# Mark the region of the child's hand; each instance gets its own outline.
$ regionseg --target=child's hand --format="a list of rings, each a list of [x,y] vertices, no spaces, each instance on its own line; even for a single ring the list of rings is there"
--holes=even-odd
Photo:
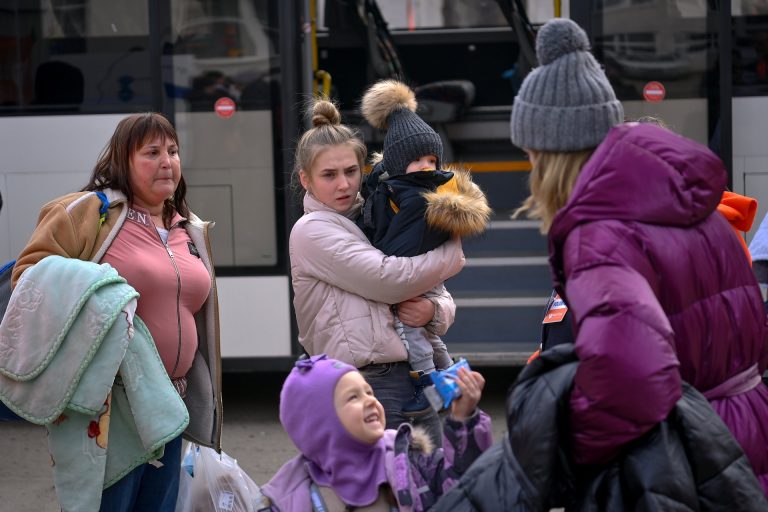
[[[485,381],[484,377],[480,373],[473,371],[469,371],[465,368],[459,368],[457,375],[457,383],[461,392],[461,396],[454,400],[451,405],[451,413],[454,419],[458,421],[464,421],[473,414],[480,400]]]
[[[403,324],[413,327],[422,327],[429,323],[433,318],[435,314],[435,306],[432,301],[422,296],[418,296],[399,303],[397,307],[398,317]]]

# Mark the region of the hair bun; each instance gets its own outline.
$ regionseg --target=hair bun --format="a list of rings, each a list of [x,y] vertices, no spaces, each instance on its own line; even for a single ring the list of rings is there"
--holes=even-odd
[[[574,22],[569,19],[561,18],[557,18],[551,20],[541,27],[537,35],[536,42],[536,51],[539,65],[546,65],[563,56],[573,52],[582,51],[589,51],[589,40],[585,31]]]
[[[313,127],[317,127],[327,125],[339,125],[341,122],[341,116],[335,105],[330,101],[322,99],[315,102],[312,108],[312,123]]]

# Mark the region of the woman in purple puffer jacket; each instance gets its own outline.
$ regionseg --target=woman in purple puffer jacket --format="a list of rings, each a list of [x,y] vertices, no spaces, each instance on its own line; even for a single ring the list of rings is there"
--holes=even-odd
[[[576,335],[575,346],[580,362],[570,400],[573,456],[579,464],[607,463],[627,444],[665,418],[681,395],[681,381],[687,381],[704,394],[740,443],[764,489],[768,494],[768,389],[760,380],[768,362],[768,332],[759,288],[738,242],[724,217],[715,212],[728,180],[723,163],[704,146],[656,126],[622,122],[624,112],[599,65],[590,54],[587,35],[571,20],[554,19],[542,27],[536,41],[540,65],[525,80],[512,108],[511,141],[526,151],[532,162],[531,195],[520,209],[542,220],[542,231],[548,232],[551,270],[557,291],[569,305]]]

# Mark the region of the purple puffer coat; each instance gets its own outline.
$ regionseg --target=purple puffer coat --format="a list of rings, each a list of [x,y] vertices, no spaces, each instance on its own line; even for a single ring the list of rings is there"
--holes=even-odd
[[[581,171],[567,204],[556,214],[549,233],[550,262],[557,291],[565,298],[573,315],[576,337],[575,347],[580,360],[570,404],[574,455],[579,463],[602,463],[616,454],[620,446],[641,435],[666,416],[681,395],[681,378],[705,394],[741,445],[768,494],[768,388],[759,381],[768,361],[768,332],[760,291],[739,243],[725,219],[714,211],[726,186],[726,172],[720,160],[705,147],[657,126],[630,123],[613,128]]]

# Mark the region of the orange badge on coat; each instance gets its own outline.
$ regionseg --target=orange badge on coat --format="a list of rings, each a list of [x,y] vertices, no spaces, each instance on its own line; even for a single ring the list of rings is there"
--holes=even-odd
[[[561,322],[564,318],[568,310],[568,308],[565,303],[560,297],[559,294],[556,294],[549,307],[545,315],[542,324],[558,323]]]

